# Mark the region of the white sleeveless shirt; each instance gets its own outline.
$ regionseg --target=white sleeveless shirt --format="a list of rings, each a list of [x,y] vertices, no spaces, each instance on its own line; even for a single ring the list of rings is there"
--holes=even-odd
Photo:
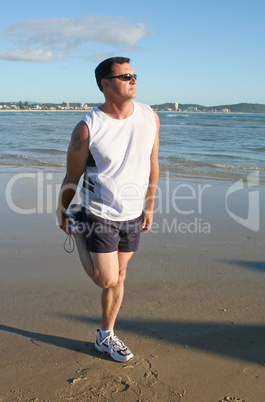
[[[125,119],[119,120],[110,117],[97,108],[85,115],[82,120],[87,124],[89,131],[89,156],[84,175],[83,186],[80,193],[83,206],[96,216],[115,221],[124,221],[134,219],[141,215],[149,181],[150,167],[150,158],[156,134],[156,124],[154,114],[151,107],[134,101],[134,110],[132,115]]]

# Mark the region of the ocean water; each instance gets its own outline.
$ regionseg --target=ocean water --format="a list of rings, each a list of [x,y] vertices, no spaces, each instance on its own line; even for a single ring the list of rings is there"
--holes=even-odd
[[[189,176],[233,180],[242,178],[249,174],[258,173],[262,182],[265,180],[265,114],[251,114],[191,113],[187,114],[183,113],[160,113],[161,127],[161,136],[160,161],[162,171],[169,171],[179,176]]]
[[[176,177],[206,178],[228,180],[237,180],[255,172],[259,174],[260,183],[265,183],[265,115],[251,114],[222,114],[161,112],[159,115],[161,124],[160,135],[160,150],[159,154],[161,174]],[[82,117],[84,112],[59,111],[55,112],[37,112],[29,111],[17,112],[0,112],[0,172],[29,172],[39,170],[47,172],[65,171],[67,149],[72,130]]]

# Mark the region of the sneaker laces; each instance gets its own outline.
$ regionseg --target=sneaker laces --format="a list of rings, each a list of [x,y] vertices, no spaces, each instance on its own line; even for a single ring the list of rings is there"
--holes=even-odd
[[[115,335],[112,336],[112,340],[113,340],[115,345],[116,345],[121,349],[127,349],[127,348],[123,342]]]
[[[72,253],[74,251],[75,247],[75,243],[72,235],[70,234],[71,235],[67,235],[67,236],[64,243],[64,250],[68,253]]]
[[[106,341],[108,341],[108,345],[111,349],[111,351],[115,350],[124,350],[128,349],[122,341],[115,335],[109,335],[100,342],[100,345],[104,343]]]

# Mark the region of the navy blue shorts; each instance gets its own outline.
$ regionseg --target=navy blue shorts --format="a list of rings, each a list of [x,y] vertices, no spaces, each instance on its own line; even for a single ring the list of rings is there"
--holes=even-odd
[[[143,220],[143,213],[138,218],[127,221],[112,221],[98,217],[88,211],[87,209],[83,208],[83,222],[85,225],[85,230],[87,250],[90,252],[101,253],[106,253],[115,251],[128,252],[133,252],[138,250],[141,229],[141,225]]]

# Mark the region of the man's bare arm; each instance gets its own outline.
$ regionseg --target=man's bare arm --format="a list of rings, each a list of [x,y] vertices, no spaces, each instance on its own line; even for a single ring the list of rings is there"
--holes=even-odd
[[[67,170],[62,185],[59,196],[57,211],[57,216],[58,222],[62,230],[63,230],[67,233],[70,233],[67,226],[66,217],[66,211],[72,200],[76,192],[79,180],[83,173],[85,169],[89,151],[89,133],[88,128],[84,122],[79,122],[73,131],[68,149],[67,156]]]
[[[146,206],[144,212],[144,216],[142,226],[142,231],[146,232],[150,230],[153,220],[153,216],[155,204],[156,195],[159,178],[159,163],[158,159],[159,143],[159,131],[160,125],[159,118],[156,112],[154,112],[155,116],[157,129],[156,136],[151,155],[150,162],[150,169],[149,184],[146,195]]]

